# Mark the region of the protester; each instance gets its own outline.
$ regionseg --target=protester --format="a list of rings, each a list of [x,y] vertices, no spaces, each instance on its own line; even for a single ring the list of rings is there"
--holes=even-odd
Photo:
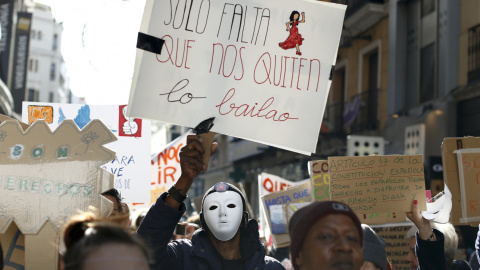
[[[290,249],[290,256],[292,264],[295,270],[304,269],[347,269],[358,270],[361,268],[363,260],[362,253],[363,231],[359,219],[352,209],[343,203],[332,201],[324,201],[322,202],[314,202],[300,209],[294,213],[290,221],[289,228],[289,235],[291,240]]]
[[[126,215],[126,218],[122,225],[126,230],[131,230],[130,210],[128,205],[125,203],[121,203],[121,206],[123,214]]]
[[[258,223],[254,220],[248,220],[243,194],[235,187],[226,183],[218,183],[207,191],[202,200],[201,220],[202,228],[196,231],[191,240],[183,239],[170,242],[176,225],[182,216],[186,209],[184,202],[187,193],[195,178],[205,168],[202,158],[205,152],[202,145],[203,139],[196,135],[189,135],[187,139],[187,144],[180,151],[181,176],[176,183],[168,192],[161,195],[147,213],[137,232],[141,236],[149,242],[154,251],[156,262],[154,269],[283,269],[279,262],[265,255],[265,249],[259,238]],[[218,145],[214,143],[211,148],[213,154]]]
[[[97,218],[93,214],[88,213],[72,218],[66,226],[63,233],[66,250],[64,258],[64,270],[101,270],[127,269],[144,270],[150,269],[152,262],[150,252],[140,239],[129,233],[119,225],[110,221],[103,221]]]
[[[363,253],[363,264],[360,270],[387,270],[388,268],[387,254],[385,249],[386,245],[385,241],[380,237],[366,224],[362,224],[363,234],[363,245],[362,249]]]
[[[135,231],[137,231],[146,214],[146,212],[141,212],[143,213],[140,213],[137,217],[135,221]]]
[[[194,215],[193,215],[186,219],[186,222],[192,224],[192,223],[198,225],[198,228],[197,229],[201,227],[201,224],[200,215],[198,214]]]
[[[109,215],[111,216],[115,216],[123,213],[122,208],[122,201],[120,193],[114,188],[111,189],[102,193],[101,195],[102,195],[109,200],[112,201],[114,206],[111,214]]]
[[[467,270],[471,269],[465,261],[459,260],[454,260],[455,253],[458,243],[458,237],[453,226],[449,223],[445,224],[437,224],[425,219],[419,210],[417,199],[413,202],[412,212],[406,212],[407,217],[415,224],[417,230],[414,236],[412,232],[407,232],[407,239],[409,239],[410,246],[409,244],[410,251],[407,257],[407,261],[409,262],[411,269],[419,269],[423,270],[430,269],[463,269]]]
[[[472,255],[469,262],[471,269],[476,270],[480,270],[480,223],[479,225],[479,229],[477,233],[477,238],[475,244],[475,251]]]

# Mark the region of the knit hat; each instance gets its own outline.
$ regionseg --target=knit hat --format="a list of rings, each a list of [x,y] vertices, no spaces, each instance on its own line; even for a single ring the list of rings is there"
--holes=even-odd
[[[385,251],[386,244],[384,240],[380,237],[366,224],[362,224],[363,232],[363,257],[364,261],[368,261],[374,263],[375,265],[383,270],[387,270],[388,265],[387,258],[386,249]]]
[[[363,233],[360,221],[354,211],[348,206],[340,202],[332,201],[324,201],[322,202],[314,202],[300,209],[293,214],[289,224],[289,235],[291,240],[290,249],[290,257],[294,269],[298,269],[296,262],[296,258],[302,246],[304,240],[313,225],[319,220],[329,215],[336,214],[341,214],[350,217],[354,223],[359,233],[361,242],[363,241]]]

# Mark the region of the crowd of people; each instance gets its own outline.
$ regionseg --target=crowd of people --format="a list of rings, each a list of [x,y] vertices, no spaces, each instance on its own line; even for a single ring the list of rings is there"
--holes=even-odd
[[[237,269],[321,269],[386,270],[395,268],[387,256],[386,243],[370,226],[361,223],[357,215],[348,205],[334,201],[314,202],[296,211],[290,220],[288,233],[291,241],[288,249],[289,264],[277,260],[274,252],[269,253],[259,236],[257,220],[249,218],[244,195],[237,187],[224,182],[217,183],[203,195],[200,214],[180,222],[186,210],[184,201],[194,180],[205,168],[203,162],[204,150],[202,137],[195,135],[189,135],[185,146],[181,149],[180,156],[182,174],[173,187],[161,195],[146,213],[141,213],[133,223],[129,220],[129,206],[122,202],[120,194],[114,189],[101,194],[113,202],[113,212],[105,219],[88,212],[74,217],[66,224],[62,234],[63,247],[58,268],[67,270],[98,269]],[[469,261],[454,260],[459,238],[452,224],[440,224],[428,221],[423,217],[416,199],[412,204],[412,211],[405,214],[414,224],[404,239],[409,242],[409,252],[405,259],[412,269],[458,269],[470,269],[479,270],[480,250],[480,230],[476,240],[476,250]],[[215,142],[211,149],[213,154],[218,146]],[[3,269],[3,256],[0,256],[0,269]]]

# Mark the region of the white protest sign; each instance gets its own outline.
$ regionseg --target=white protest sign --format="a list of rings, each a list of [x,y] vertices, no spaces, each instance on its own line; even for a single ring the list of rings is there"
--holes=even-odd
[[[290,187],[301,184],[305,183],[307,181],[311,181],[308,179],[303,181],[297,182],[290,181],[275,175],[270,174],[266,173],[261,173],[258,178],[259,212],[259,225],[260,237],[265,237],[267,241],[269,241],[270,235],[270,230],[267,229],[267,223],[264,209],[262,201],[262,197],[269,194],[279,191],[285,190]]]
[[[155,202],[158,197],[162,193],[166,191],[172,186],[173,186],[180,176],[181,174],[180,159],[179,154],[182,147],[186,145],[186,136],[192,133],[187,132],[183,134],[168,144],[164,150],[159,153],[152,156],[151,165],[151,203]]]
[[[138,49],[129,103],[129,116],[154,119],[179,125],[193,127],[209,117],[216,117],[212,131],[219,133],[247,139],[306,154],[315,152],[317,140],[331,82],[329,78],[336,58],[346,6],[323,2],[279,0],[247,0],[235,5],[224,0],[212,1],[187,1],[175,4],[170,1],[159,1],[147,0],[140,32],[165,41],[160,54]]]
[[[74,123],[81,129],[93,119],[99,119],[111,130],[118,140],[108,145],[108,148],[116,152],[115,159],[101,166],[114,175],[114,186],[121,194],[124,201],[128,203],[137,202],[137,203],[150,202],[150,141],[151,133],[149,120],[137,119],[126,117],[126,105],[95,105],[73,104],[45,103],[23,102],[23,110],[22,121],[29,124],[40,119],[45,120],[51,129],[56,129],[65,119],[73,119]]]

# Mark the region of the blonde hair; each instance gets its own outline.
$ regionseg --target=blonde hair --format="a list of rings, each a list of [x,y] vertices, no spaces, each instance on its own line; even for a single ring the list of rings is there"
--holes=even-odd
[[[446,257],[447,265],[452,265],[458,245],[458,236],[453,225],[451,223],[447,223],[443,224],[434,222],[430,222],[432,228],[441,231],[444,236],[444,250]],[[410,238],[415,237],[415,232],[416,234],[417,229],[415,225],[413,225],[406,234],[406,239],[410,241]]]

